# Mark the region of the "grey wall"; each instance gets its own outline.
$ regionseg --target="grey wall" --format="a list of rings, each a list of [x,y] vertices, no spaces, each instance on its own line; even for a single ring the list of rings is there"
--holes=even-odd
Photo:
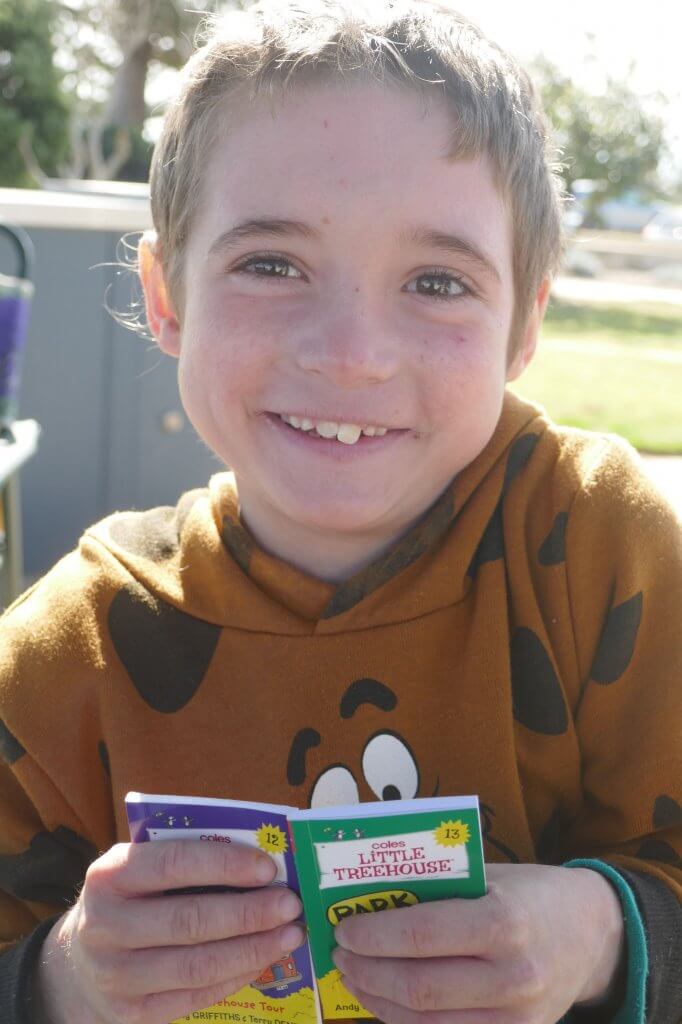
[[[132,298],[131,275],[106,265],[115,262],[120,232],[55,228],[26,228],[36,248],[35,287],[24,363],[20,417],[37,419],[42,428],[38,454],[21,470],[25,570],[28,580],[40,575],[75,545],[84,528],[116,509],[172,504],[183,490],[204,484],[221,466],[207,451],[186,420],[178,433],[165,432],[161,423],[165,412],[181,411],[176,380],[176,362],[162,355],[151,343],[116,323],[104,305],[124,311]],[[0,247],[0,273],[10,270],[9,250]]]

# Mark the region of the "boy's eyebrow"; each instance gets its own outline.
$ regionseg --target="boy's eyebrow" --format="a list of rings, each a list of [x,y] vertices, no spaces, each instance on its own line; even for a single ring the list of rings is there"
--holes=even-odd
[[[415,227],[410,230],[401,232],[397,240],[398,244],[411,244],[426,248],[435,248],[443,250],[451,254],[464,257],[480,266],[480,268],[501,283],[501,276],[494,262],[470,239],[463,236],[450,234],[437,229],[425,227]]]
[[[311,226],[299,221],[266,217],[262,218],[247,219],[219,235],[210,246],[209,255],[224,253],[244,239],[256,236],[269,235],[280,237],[295,235],[309,239],[319,239],[319,232]]]
[[[219,235],[210,246],[209,255],[223,254],[244,239],[256,236],[269,235],[279,237],[294,235],[311,240],[320,239],[320,232],[310,225],[300,221],[287,219],[265,217],[247,219]],[[462,256],[479,265],[481,269],[501,283],[500,273],[494,263],[471,239],[427,227],[416,227],[401,232],[396,240],[399,245],[410,244],[425,248],[437,248],[454,255]]]

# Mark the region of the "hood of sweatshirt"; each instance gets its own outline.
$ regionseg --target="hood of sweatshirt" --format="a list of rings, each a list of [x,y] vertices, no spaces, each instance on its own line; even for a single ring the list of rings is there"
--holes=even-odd
[[[408,620],[461,601],[470,587],[472,567],[495,539],[491,532],[504,494],[531,457],[542,434],[552,427],[541,408],[506,392],[501,418],[488,446],[451,483],[417,524],[380,558],[342,583],[333,584],[314,578],[262,550],[240,522],[238,493],[232,472],[214,474],[207,487],[186,492],[175,506],[163,506],[144,512],[115,513],[88,530],[81,544],[82,553],[109,562],[115,575],[121,570],[133,577],[148,595],[209,623],[251,631],[298,635],[344,632]]]

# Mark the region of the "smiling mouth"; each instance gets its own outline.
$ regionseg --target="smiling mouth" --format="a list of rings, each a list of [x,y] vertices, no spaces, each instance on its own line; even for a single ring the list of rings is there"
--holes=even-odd
[[[372,437],[381,437],[395,430],[385,426],[339,422],[330,420],[314,420],[287,414],[275,414],[283,422],[293,429],[303,432],[309,436],[327,440],[334,439],[346,445],[353,445],[357,443],[361,436]]]

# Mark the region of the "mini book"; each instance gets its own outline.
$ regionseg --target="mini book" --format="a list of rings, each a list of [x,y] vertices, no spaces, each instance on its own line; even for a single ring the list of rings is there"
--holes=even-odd
[[[412,906],[417,903],[454,897],[475,898],[486,893],[478,801],[475,796],[389,801],[305,810],[284,806],[215,799],[128,793],[125,803],[133,842],[186,838],[209,842],[239,842],[259,848],[272,856],[278,871],[272,884],[287,886],[301,896],[309,941],[265,969],[252,983],[213,1006],[182,1017],[181,1021],[206,1020],[253,1024],[316,1024],[320,1021],[372,1017],[343,986],[330,955],[336,946],[334,928],[344,917]]]

